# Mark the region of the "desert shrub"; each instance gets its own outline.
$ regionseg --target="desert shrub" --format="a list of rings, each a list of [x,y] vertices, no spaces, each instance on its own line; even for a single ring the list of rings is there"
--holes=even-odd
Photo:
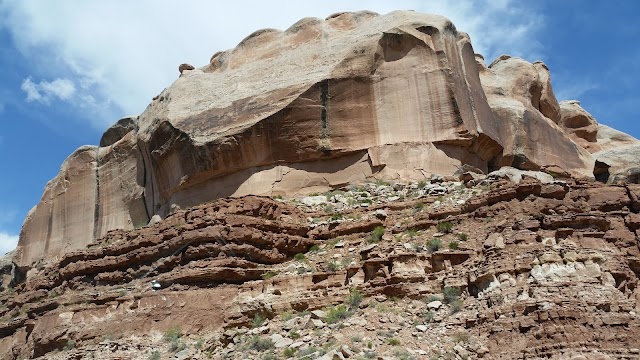
[[[441,240],[437,238],[432,238],[434,239],[429,240],[426,244],[428,251],[431,253],[438,251],[441,247],[442,246],[442,242]]]
[[[423,318],[425,322],[429,323],[433,322],[435,318],[435,313],[431,310],[429,310],[422,313],[422,318]]]
[[[247,342],[247,346],[251,349],[261,352],[264,351],[271,349],[275,346],[274,345],[273,341],[269,338],[265,338],[255,335],[250,338]]]
[[[349,316],[349,314],[345,305],[341,304],[336,306],[328,308],[326,311],[327,314],[325,320],[328,324],[333,324],[345,319]]]
[[[256,314],[253,319],[252,322],[252,328],[257,328],[263,325],[266,319],[265,317],[259,314]]]
[[[426,187],[427,185],[427,181],[424,180],[420,180],[417,185],[418,187],[418,188],[422,189]]]
[[[343,219],[343,214],[339,213],[335,213],[331,215],[331,220],[334,221],[340,220]]]
[[[387,339],[387,343],[392,346],[396,346],[400,345],[400,341],[399,339],[394,337],[395,338],[391,338]]]
[[[74,340],[68,340],[64,348],[66,350],[70,350],[74,349],[76,344]]]
[[[469,236],[465,233],[461,232],[457,234],[457,236],[460,241],[467,241],[468,237]]]
[[[452,337],[452,340],[457,343],[461,343],[459,342],[465,343],[469,342],[470,338],[470,335],[466,332],[461,331],[454,333]]]
[[[418,236],[419,232],[418,230],[414,229],[408,229],[407,231],[407,235],[412,238]]]
[[[370,235],[369,240],[370,243],[375,243],[379,242],[382,238],[385,232],[385,228],[381,226],[379,226],[375,228]]]
[[[283,351],[283,356],[286,358],[290,358],[294,357],[295,353],[295,349],[291,348],[288,348]]]
[[[304,253],[298,253],[294,255],[294,260],[298,261],[302,261],[306,260],[306,257]]]
[[[454,314],[462,310],[463,306],[463,304],[462,300],[458,299],[456,299],[450,303],[450,310],[451,314]]]
[[[436,225],[436,229],[440,232],[446,233],[450,233],[451,232],[453,228],[453,224],[450,222],[441,222],[443,223],[439,223]]]
[[[277,272],[270,270],[261,275],[262,279],[266,280],[271,278],[277,275]]]
[[[363,295],[356,289],[352,289],[350,292],[349,296],[347,297],[346,304],[353,308],[357,307],[362,301],[363,299]]]
[[[149,360],[159,360],[161,359],[161,355],[160,355],[159,351],[156,350],[152,352],[149,358]]]
[[[182,337],[182,333],[180,328],[170,328],[165,331],[163,338],[165,341],[170,342],[178,339]]]
[[[425,203],[419,202],[421,203],[417,203],[414,208],[418,211],[419,211],[423,210],[425,205],[423,204]]]
[[[453,303],[454,301],[458,300],[461,293],[460,289],[451,287],[445,287],[443,291],[443,299],[444,303],[449,304]]]
[[[328,263],[327,263],[326,267],[328,271],[336,271],[340,269],[340,265],[334,260],[333,260]]]
[[[448,246],[449,248],[449,249],[453,250],[457,250],[459,247],[459,243],[456,241],[451,241]]]

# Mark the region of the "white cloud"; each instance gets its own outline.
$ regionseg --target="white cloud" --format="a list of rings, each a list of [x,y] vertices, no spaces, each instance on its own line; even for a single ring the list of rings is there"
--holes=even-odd
[[[30,77],[22,81],[21,89],[27,94],[27,101],[31,102],[34,101],[48,105],[52,98],[56,98],[67,101],[71,99],[76,90],[74,83],[68,79],[56,79],[51,82],[45,81],[41,81],[38,83],[34,83]]]
[[[540,47],[535,38],[536,27],[542,23],[537,13],[512,0],[459,1],[377,0],[350,2],[327,0],[320,2],[297,2],[281,0],[263,1],[236,0],[222,5],[218,2],[196,0],[185,3],[145,0],[132,2],[123,0],[105,1],[69,1],[4,0],[0,5],[0,25],[8,28],[26,59],[46,78],[73,79],[75,94],[69,94],[71,103],[78,109],[88,113],[87,118],[99,118],[94,124],[99,129],[117,120],[114,116],[140,113],[154,96],[178,77],[177,65],[185,62],[200,66],[205,65],[214,52],[233,47],[247,35],[260,28],[287,28],[301,18],[311,16],[323,18],[334,12],[368,9],[384,14],[396,9],[410,9],[441,14],[450,18],[459,30],[469,32],[476,50],[485,54],[488,59],[504,53],[528,57],[536,55]],[[41,101],[47,94],[42,82],[37,84],[30,80],[22,85],[30,101]]]
[[[572,100],[579,99],[584,94],[592,90],[596,90],[599,86],[594,82],[588,79],[584,79],[571,81],[567,81],[561,78],[557,83],[557,89],[554,89],[555,94],[558,101],[565,100]]]
[[[0,232],[0,256],[4,255],[6,253],[15,249],[17,245],[19,237],[16,235],[12,235],[5,232]]]

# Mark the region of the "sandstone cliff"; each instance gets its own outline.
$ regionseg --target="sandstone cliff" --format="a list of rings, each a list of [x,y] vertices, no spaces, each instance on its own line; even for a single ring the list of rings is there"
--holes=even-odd
[[[476,60],[469,38],[444,17],[399,11],[381,16],[370,12],[340,13],[325,19],[304,18],[284,31],[265,29],[251,34],[233,49],[216,53],[205,67],[180,66],[180,77],[153,100],[141,116],[121,120],[104,134],[99,147],[82,147],[65,161],[58,176],[48,184],[41,201],[29,214],[23,226],[15,260],[24,269],[41,259],[52,261],[73,250],[82,249],[114,229],[130,230],[146,224],[154,214],[163,218],[177,210],[227,196],[258,195],[287,195],[323,191],[370,178],[417,180],[436,174],[450,175],[466,164],[485,172],[506,165],[529,170],[549,169],[579,177],[593,177],[594,165],[603,166],[602,176],[615,178],[637,164],[637,157],[627,156],[628,161],[616,163],[614,150],[591,154],[582,140],[589,142],[571,120],[567,120],[551,89],[549,72],[545,65],[503,56],[488,67]]]

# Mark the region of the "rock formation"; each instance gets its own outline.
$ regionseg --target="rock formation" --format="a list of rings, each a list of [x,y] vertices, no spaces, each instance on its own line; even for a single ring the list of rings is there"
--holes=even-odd
[[[105,132],[99,147],[81,147],[65,161],[57,177],[47,184],[41,202],[32,209],[24,223],[14,261],[25,270],[41,259],[55,261],[71,251],[81,250],[114,229],[130,230],[146,225],[155,214],[163,218],[178,210],[228,196],[259,195],[289,195],[319,192],[370,179],[422,180],[434,174],[451,175],[465,164],[485,172],[507,165],[527,170],[545,170],[580,177],[593,177],[595,167],[600,177],[633,180],[638,157],[618,157],[618,148],[594,153],[584,142],[593,143],[593,123],[586,132],[579,129],[580,124],[558,103],[551,88],[549,71],[544,64],[503,56],[488,67],[476,59],[468,36],[443,17],[403,11],[382,15],[366,12],[334,14],[326,19],[304,18],[284,31],[267,29],[254,32],[233,49],[213,54],[209,64],[199,69],[184,64],[179,67],[180,77],[153,100],[141,116],[124,119]],[[637,151],[637,141],[626,150]]]

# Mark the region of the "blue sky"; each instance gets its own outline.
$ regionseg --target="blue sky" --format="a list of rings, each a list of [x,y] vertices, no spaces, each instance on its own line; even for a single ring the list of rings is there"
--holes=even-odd
[[[484,55],[488,62],[502,53],[522,57],[530,61],[543,60],[550,68],[555,92],[559,99],[577,99],[598,121],[640,138],[639,106],[640,48],[637,43],[640,36],[640,1],[606,1],[550,0],[531,2],[506,0],[418,1],[387,0],[306,2],[274,0],[266,2],[238,0],[226,3],[193,0],[189,2],[140,0],[136,1],[59,0],[55,1],[0,0],[0,163],[4,176],[0,176],[0,254],[13,248],[27,211],[39,201],[46,183],[56,175],[63,160],[80,145],[98,143],[102,132],[121,117],[142,112],[152,98],[177,78],[179,64],[185,62],[198,66],[205,65],[214,52],[232,47],[254,30],[270,27],[284,29],[304,16],[324,17],[337,11],[367,9],[383,13],[396,9],[410,9],[444,15],[452,19],[458,29],[469,33],[476,51]]]

